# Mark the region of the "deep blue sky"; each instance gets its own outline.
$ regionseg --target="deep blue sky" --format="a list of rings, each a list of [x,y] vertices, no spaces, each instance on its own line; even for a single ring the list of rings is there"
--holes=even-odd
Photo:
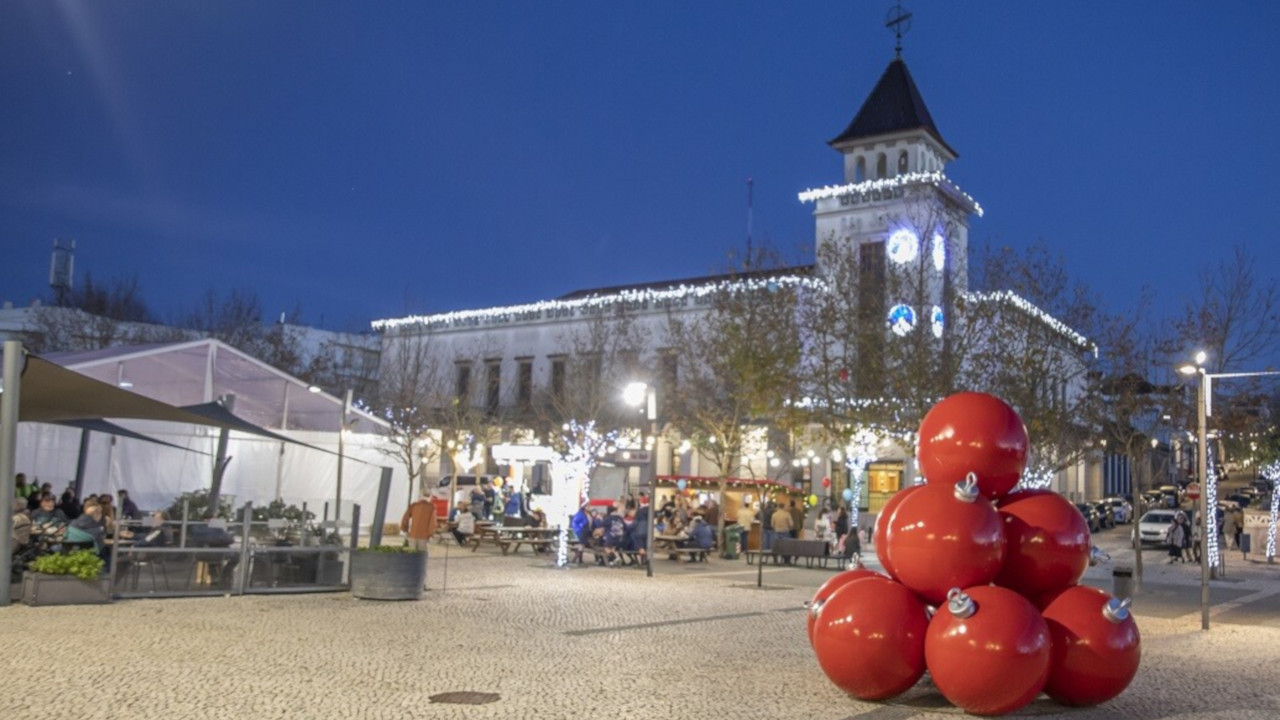
[[[76,238],[76,278],[137,275],[152,308],[169,318],[211,287],[253,289],[269,315],[300,306],[305,322],[361,329],[373,318],[543,299],[581,288],[684,277],[724,269],[727,251],[745,244],[745,178],[755,178],[755,235],[785,249],[813,245],[812,206],[797,202],[797,191],[840,181],[840,157],[824,143],[844,128],[892,57],[893,36],[882,26],[890,2],[169,2],[36,1],[0,4],[0,298],[22,303],[45,293],[52,238]],[[1148,283],[1167,307],[1181,302],[1202,260],[1225,256],[1233,243],[1247,242],[1268,276],[1280,269],[1280,244],[1273,236],[1280,140],[1274,124],[1280,104],[1280,3],[910,0],[915,19],[903,53],[943,136],[962,155],[948,173],[988,210],[973,226],[970,240],[1024,246],[1043,238],[1113,310],[1127,306]]]

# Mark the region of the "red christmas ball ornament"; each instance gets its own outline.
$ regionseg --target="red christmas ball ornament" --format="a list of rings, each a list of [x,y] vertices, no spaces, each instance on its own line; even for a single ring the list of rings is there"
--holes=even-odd
[[[924,643],[929,624],[923,604],[906,587],[886,578],[870,577],[855,580],[837,589],[818,611],[813,636],[813,645],[821,668],[831,681],[843,690],[862,700],[880,700],[900,694],[914,685],[925,671]]]
[[[1017,593],[1002,587],[978,586],[961,592],[958,588],[949,593],[947,605],[938,609],[930,623],[926,637],[925,654],[928,668],[935,685],[949,701],[972,714],[997,715],[1015,710],[1031,702],[1043,689],[1049,673],[1051,646],[1048,626],[1034,605]]]
[[[989,584],[1001,570],[1006,543],[1000,515],[991,502],[980,496],[974,478],[955,484],[930,483],[913,492],[901,501],[888,522],[885,544],[889,564],[899,581],[932,606],[946,599],[949,588]]]
[[[831,487],[831,482],[830,477],[824,476],[821,481],[822,487],[827,488]]]
[[[1128,611],[1129,600],[1119,601],[1101,590],[1085,586],[1074,586],[1045,596],[1041,604],[1052,642],[1050,669],[1044,691],[1057,702],[1071,706],[1092,706],[1108,701],[1122,693],[1136,675],[1141,657],[1140,636],[1136,623]]]
[[[874,525],[873,536],[874,549],[884,571],[892,578],[896,579],[897,575],[892,566],[887,553],[888,548],[887,539],[888,528],[893,513],[905,498],[913,492],[923,487],[923,485],[913,485],[902,489],[889,498],[878,514]]]
[[[883,576],[859,564],[854,567],[844,571],[829,579],[819,588],[810,602],[806,604],[807,610],[807,633],[812,646],[814,629],[818,614],[825,603],[836,590],[856,580],[870,577],[888,579]]]
[[[931,482],[953,483],[973,472],[977,476],[981,493],[989,499],[998,499],[1013,489],[1025,469],[1029,444],[1026,428],[1018,414],[1003,400],[985,393],[965,392],[949,396],[935,405],[926,415],[919,429],[918,458],[920,471]]]
[[[996,584],[1016,591],[1027,597],[1039,597],[1048,592],[1068,587],[1078,582],[1089,563],[1091,540],[1087,524],[1075,506],[1059,494],[1048,490],[1020,490],[1006,496],[996,505],[1003,521],[1006,544],[1004,563],[995,580]]]

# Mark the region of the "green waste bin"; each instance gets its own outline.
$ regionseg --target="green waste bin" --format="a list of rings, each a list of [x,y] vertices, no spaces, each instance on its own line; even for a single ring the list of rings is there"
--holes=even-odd
[[[723,559],[737,559],[739,556],[738,552],[741,540],[741,536],[743,528],[740,525],[734,524],[725,528],[725,541],[722,554]]]

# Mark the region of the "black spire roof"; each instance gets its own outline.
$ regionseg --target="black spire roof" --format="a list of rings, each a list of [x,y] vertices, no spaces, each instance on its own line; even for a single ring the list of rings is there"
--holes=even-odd
[[[904,61],[898,56],[889,65],[852,121],[840,135],[829,142],[832,147],[846,142],[905,130],[922,129],[927,131],[953,155],[958,155],[945,141],[936,127]]]

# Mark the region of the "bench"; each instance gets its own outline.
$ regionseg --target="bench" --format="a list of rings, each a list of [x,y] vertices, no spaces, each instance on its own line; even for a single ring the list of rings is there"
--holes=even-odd
[[[660,551],[668,554],[669,559],[676,560],[681,556],[687,556],[690,562],[706,562],[709,555],[714,549],[691,547],[676,547],[667,549]]]
[[[749,566],[758,556],[762,563],[771,558],[776,565],[785,560],[790,564],[793,559],[802,558],[806,560],[806,567],[813,568],[816,560],[820,568],[826,568],[829,560],[835,560],[839,569],[844,569],[851,557],[843,555],[833,555],[828,552],[828,542],[816,540],[802,540],[786,538],[777,538],[770,551],[750,550],[745,553]]]

